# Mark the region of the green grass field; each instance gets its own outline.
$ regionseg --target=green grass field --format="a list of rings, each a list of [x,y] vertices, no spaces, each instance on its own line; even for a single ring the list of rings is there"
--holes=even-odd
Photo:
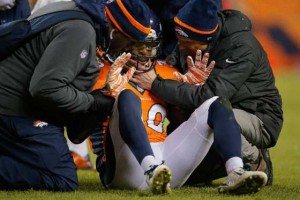
[[[271,156],[274,168],[274,181],[273,186],[264,188],[257,194],[237,196],[225,195],[220,195],[215,188],[184,188],[173,190],[172,194],[168,196],[153,196],[145,191],[132,191],[110,190],[105,190],[100,184],[97,173],[92,171],[79,171],[79,186],[77,192],[68,193],[35,191],[31,190],[22,192],[17,191],[7,192],[0,192],[0,200],[14,200],[41,199],[80,200],[94,200],[139,199],[183,199],[194,200],[198,199],[205,200],[219,200],[228,199],[233,200],[237,199],[250,200],[283,200],[281,199],[295,200],[300,199],[300,136],[299,132],[300,128],[300,74],[294,73],[278,74],[276,84],[280,91],[283,99],[284,121],[283,129],[277,145],[271,151]]]

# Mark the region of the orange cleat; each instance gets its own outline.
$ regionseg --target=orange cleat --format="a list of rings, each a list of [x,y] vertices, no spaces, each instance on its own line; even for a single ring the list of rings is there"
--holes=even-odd
[[[83,157],[74,152],[72,152],[72,156],[75,164],[77,168],[77,169],[81,169],[92,170],[93,168],[92,162],[91,161],[89,155],[87,157]]]

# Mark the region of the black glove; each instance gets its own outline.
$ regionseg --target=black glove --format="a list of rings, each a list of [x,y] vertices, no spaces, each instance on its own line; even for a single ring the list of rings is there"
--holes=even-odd
[[[75,120],[67,126],[67,131],[68,137],[73,143],[78,144],[82,142],[102,123],[107,120],[108,116],[111,114],[113,106],[115,99],[112,97],[103,95],[100,89],[98,90],[94,90],[94,91],[90,93],[94,98],[94,102],[90,108],[89,108],[88,112],[77,115]]]
[[[89,109],[89,111],[94,112],[95,112],[104,116],[104,115],[106,116],[110,114],[112,110],[115,99],[113,97],[104,95],[101,90],[102,89],[98,89],[96,90],[95,90],[90,93],[94,98],[94,102]]]

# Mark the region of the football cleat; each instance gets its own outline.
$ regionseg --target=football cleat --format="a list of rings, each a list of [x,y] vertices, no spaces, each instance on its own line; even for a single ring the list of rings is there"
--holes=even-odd
[[[91,161],[89,155],[88,155],[85,157],[83,157],[78,154],[74,152],[72,152],[72,156],[75,164],[77,168],[77,169],[81,169],[92,170],[93,168],[92,162]]]
[[[172,178],[171,171],[166,165],[162,164],[158,165],[154,165],[150,167],[150,169],[145,172],[147,184],[149,185],[149,187],[153,194],[167,194],[171,193],[170,182]]]
[[[266,185],[267,181],[267,176],[264,172],[258,171],[246,171],[242,168],[237,168],[239,169],[234,170],[230,173],[229,174],[225,182],[221,185],[218,188],[219,193],[241,194],[249,194],[258,192],[262,187]]]
[[[259,149],[259,155],[257,161],[256,161],[253,163],[246,163],[244,167],[246,170],[251,171],[261,171],[266,173],[268,177],[268,182],[267,180],[266,186],[268,186],[272,185],[273,181],[273,171],[272,162],[270,158],[269,150],[267,149]]]

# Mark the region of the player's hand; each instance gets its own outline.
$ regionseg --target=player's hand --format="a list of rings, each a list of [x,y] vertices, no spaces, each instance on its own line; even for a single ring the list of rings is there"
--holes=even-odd
[[[128,61],[130,59],[131,55],[130,53],[124,53],[118,57],[114,62],[110,68],[109,73],[108,73],[106,82],[102,91],[104,94],[116,98],[123,89],[124,91],[125,86],[133,75],[136,69],[133,67],[129,68],[127,72],[126,73],[122,75],[121,72],[124,66]]]
[[[187,82],[193,85],[198,85],[202,86],[206,81],[209,76],[215,65],[215,61],[213,61],[207,66],[209,58],[209,53],[205,53],[202,59],[201,60],[202,54],[201,50],[197,50],[195,59],[195,63],[190,55],[187,58],[188,72],[184,75],[178,72],[174,72],[174,74],[178,81],[183,82]]]

